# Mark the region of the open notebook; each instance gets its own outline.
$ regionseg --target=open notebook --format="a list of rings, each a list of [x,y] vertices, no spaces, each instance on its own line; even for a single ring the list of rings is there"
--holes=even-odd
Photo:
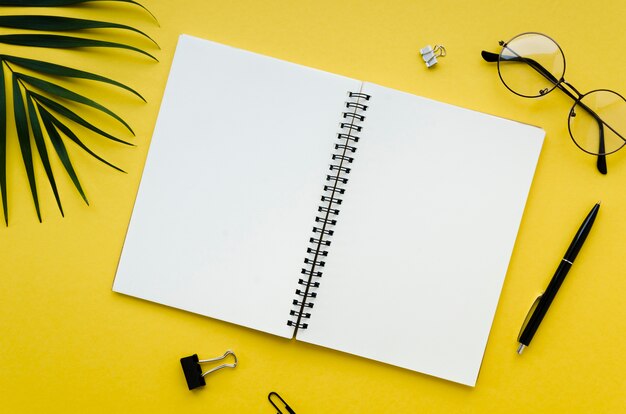
[[[112,290],[262,331],[339,350],[465,384],[474,386],[543,140],[541,129],[192,37],[182,35],[178,45],[114,284]]]

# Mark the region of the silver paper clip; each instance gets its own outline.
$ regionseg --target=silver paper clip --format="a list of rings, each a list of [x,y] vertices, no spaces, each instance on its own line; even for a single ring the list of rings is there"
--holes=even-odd
[[[446,56],[446,51],[445,47],[441,45],[437,45],[436,44],[434,48],[430,44],[420,50],[420,53],[428,69],[438,63],[437,58]]]

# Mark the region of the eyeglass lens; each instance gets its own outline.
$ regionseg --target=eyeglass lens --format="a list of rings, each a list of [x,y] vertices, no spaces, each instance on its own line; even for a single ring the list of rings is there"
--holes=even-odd
[[[626,100],[615,92],[608,90],[597,90],[588,93],[575,103],[569,115],[569,131],[574,141],[583,151],[593,154],[610,154],[622,148],[626,142],[622,134],[626,131]]]
[[[544,35],[536,33],[525,33],[514,38],[504,45],[498,60],[498,69],[501,79],[507,88],[519,95],[526,97],[536,97],[544,95],[554,89],[563,77],[565,70],[565,59],[562,51],[556,42]]]

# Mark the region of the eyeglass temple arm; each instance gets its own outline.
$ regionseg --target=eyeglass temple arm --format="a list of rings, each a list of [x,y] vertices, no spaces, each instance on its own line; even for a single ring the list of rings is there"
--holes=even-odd
[[[559,89],[576,102],[596,120],[599,128],[599,152],[597,160],[597,170],[603,174],[607,174],[606,156],[603,153],[605,150],[603,121],[601,119],[593,110],[583,103],[579,101],[580,98],[580,93],[572,86],[568,84],[571,88],[579,94],[578,97],[571,92],[562,85],[562,79],[561,82],[539,63],[532,59],[519,56],[507,56],[504,58],[508,61],[514,61],[526,63],[551,82]],[[482,51],[481,55],[486,62],[498,62],[500,58],[500,55],[492,52]]]
[[[598,121],[599,133],[599,153],[604,153],[605,151],[604,128],[604,124]],[[603,156],[598,156],[596,165],[599,172],[603,174],[607,174],[606,155],[601,155]]]
[[[497,54],[485,51],[482,51],[481,56],[482,54],[483,59],[489,62],[498,62],[499,58],[507,61],[520,62],[526,63],[534,69],[561,90],[567,95],[575,101],[579,99],[576,95],[572,94],[569,90],[562,87],[561,82],[564,80],[559,80],[555,77],[546,69],[542,65],[536,61],[532,59],[519,56],[506,56],[501,58],[499,54]]]

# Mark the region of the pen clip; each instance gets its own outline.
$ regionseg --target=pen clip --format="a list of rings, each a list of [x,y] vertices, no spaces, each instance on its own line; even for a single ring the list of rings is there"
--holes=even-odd
[[[536,298],[530,308],[520,329],[518,336],[518,342],[524,330],[527,325],[529,320],[537,306],[540,300],[544,293],[540,293]]]
[[[268,399],[270,403],[275,407],[278,412],[277,414],[281,414],[285,413],[272,401],[272,396],[276,396],[282,403],[289,414],[296,414],[295,412],[285,401],[278,393],[271,391],[268,395]]]

